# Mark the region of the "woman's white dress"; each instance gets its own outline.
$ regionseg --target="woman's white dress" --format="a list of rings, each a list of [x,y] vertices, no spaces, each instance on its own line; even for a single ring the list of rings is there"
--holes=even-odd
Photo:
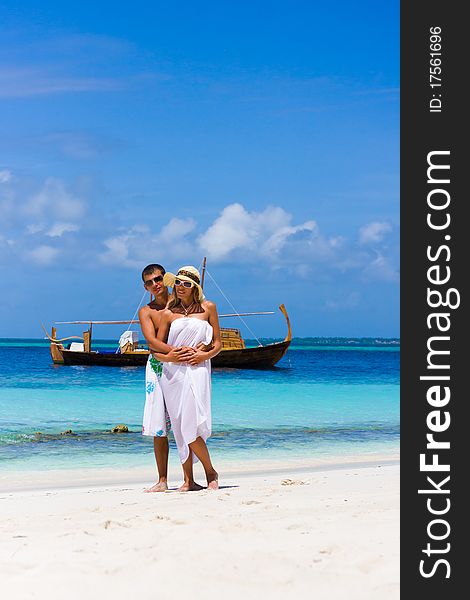
[[[211,416],[211,361],[207,360],[195,366],[182,363],[164,363],[161,384],[181,462],[186,462],[190,453],[189,445],[199,437],[205,441],[211,434],[212,421]],[[213,333],[212,327],[207,321],[193,317],[182,317],[174,320],[171,324],[168,337],[168,344],[175,347],[186,346],[195,347],[201,342],[208,344],[212,341]],[[193,462],[198,461],[193,452]]]

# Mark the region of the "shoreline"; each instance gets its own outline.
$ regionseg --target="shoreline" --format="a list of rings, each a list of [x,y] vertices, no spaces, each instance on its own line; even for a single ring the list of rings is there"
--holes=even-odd
[[[145,486],[150,485],[155,478],[156,472],[152,456],[147,466],[120,469],[119,467],[98,467],[46,470],[34,470],[6,471],[0,472],[0,494],[20,492],[90,488],[96,488],[105,486],[140,485]],[[301,460],[286,460],[260,461],[255,459],[243,463],[243,468],[237,468],[238,463],[234,461],[223,461],[218,468],[221,482],[239,478],[244,479],[254,476],[269,476],[289,474],[315,473],[325,471],[343,470],[353,468],[369,468],[387,466],[398,466],[400,461],[398,452],[387,454],[334,456],[309,461]],[[170,462],[169,488],[180,486],[180,477],[175,475],[175,470]],[[195,478],[204,482],[204,475],[200,463],[195,463]]]

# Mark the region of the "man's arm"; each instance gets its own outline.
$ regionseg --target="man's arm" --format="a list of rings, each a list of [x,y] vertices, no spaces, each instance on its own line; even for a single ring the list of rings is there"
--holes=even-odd
[[[173,348],[161,340],[157,339],[155,325],[151,317],[150,312],[151,309],[147,306],[140,309],[138,314],[142,333],[151,351],[155,350],[161,353],[167,353]]]

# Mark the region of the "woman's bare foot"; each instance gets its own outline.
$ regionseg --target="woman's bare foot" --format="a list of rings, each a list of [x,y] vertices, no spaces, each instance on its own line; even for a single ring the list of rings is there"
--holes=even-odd
[[[147,493],[160,492],[164,492],[168,491],[168,486],[166,481],[161,481],[163,482],[158,482],[151,487],[147,489],[143,491]]]
[[[211,475],[207,476],[207,489],[213,490],[217,490],[219,489],[218,478],[218,473],[214,471]]]
[[[200,485],[193,481],[194,482],[184,482],[182,486],[181,486],[176,490],[179,492],[198,491],[204,489],[203,486]]]

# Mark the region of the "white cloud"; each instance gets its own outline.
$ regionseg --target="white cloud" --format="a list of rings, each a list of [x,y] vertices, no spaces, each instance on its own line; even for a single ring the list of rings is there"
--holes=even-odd
[[[27,216],[38,218],[55,218],[67,220],[67,221],[80,219],[84,215],[85,209],[83,201],[67,191],[66,187],[62,181],[53,177],[49,177],[45,181],[41,190],[29,199],[23,209],[23,213]]]
[[[186,219],[172,218],[167,225],[164,226],[161,231],[156,237],[155,242],[165,245],[178,245],[179,241],[195,229],[196,223],[194,219],[190,218]]]
[[[4,170],[0,170],[0,183],[3,184],[8,183],[12,178],[12,172],[6,169],[2,169]]]
[[[129,241],[132,239],[130,235],[122,235],[106,239],[103,243],[107,250],[99,256],[103,262],[109,264],[116,264],[122,266],[134,266],[133,262],[129,260]]]
[[[78,225],[71,223],[61,222],[57,222],[45,233],[50,237],[61,237],[64,233],[69,232],[75,232],[80,229]]]
[[[98,92],[119,90],[122,86],[122,82],[115,79],[94,77],[78,77],[56,74],[46,69],[17,67],[5,67],[0,70],[0,98],[28,97],[33,96],[72,92]]]
[[[292,215],[280,206],[269,206],[260,210],[250,211],[240,203],[229,204],[202,227],[191,217],[173,217],[156,231],[148,224],[130,223],[128,227],[123,227],[118,215],[108,218],[101,215],[90,206],[87,219],[83,219],[87,206],[84,199],[62,180],[50,176],[31,192],[31,183],[15,177],[14,185],[0,186],[1,231],[4,235],[3,254],[19,260],[32,260],[39,265],[51,265],[60,255],[67,259],[74,257],[83,268],[93,268],[111,264],[121,268],[138,269],[151,262],[159,262],[174,269],[183,264],[198,264],[206,255],[210,264],[218,264],[230,269],[234,265],[255,264],[274,273],[281,269],[301,279],[312,277],[326,281],[349,274],[364,280],[398,281],[394,244],[383,245],[382,240],[393,229],[388,223],[373,222],[362,226],[359,239],[348,239],[337,232],[330,236],[324,234],[315,220],[311,218],[296,223]],[[11,173],[1,170],[3,179],[10,179]],[[7,238],[13,244],[6,245]]]
[[[384,222],[372,222],[360,228],[359,233],[359,242],[361,245],[365,245],[373,243],[378,243],[382,241],[385,235],[392,230],[391,224]]]
[[[42,231],[43,229],[43,225],[38,223],[33,223],[26,226],[26,233],[32,235],[33,235]]]
[[[59,253],[59,249],[46,245],[41,245],[32,250],[27,252],[27,256],[39,265],[46,266],[52,263],[55,259]]]
[[[303,224],[296,226],[288,226],[282,227],[268,238],[263,245],[263,253],[268,254],[273,253],[277,253],[282,250],[284,246],[288,243],[290,238],[292,238],[297,234],[303,232],[313,232],[317,233],[317,224],[313,221],[308,221]]]
[[[192,256],[197,252],[195,243],[190,241],[187,237],[195,228],[196,222],[191,218],[186,219],[172,218],[158,233],[153,234],[146,225],[138,225],[131,227],[127,232],[107,238],[103,243],[107,251],[100,253],[100,260],[106,264],[118,264],[122,266],[133,268],[140,268],[142,264],[157,261],[163,263],[177,260]]]
[[[204,234],[199,237],[198,242],[203,252],[207,254],[209,260],[219,260],[224,258],[237,248],[242,248],[250,250],[255,250],[255,244],[259,219],[251,218],[249,214],[241,204],[233,204],[224,208],[220,216],[207,230]]]
[[[62,180],[50,177],[39,184],[28,179],[16,176],[11,178],[13,184],[8,186],[0,185],[0,229],[12,242],[10,255],[12,260],[31,261],[44,266],[52,264],[60,253],[79,262],[84,260],[93,261],[97,254],[100,241],[93,233],[93,228],[85,231],[83,238],[77,234],[82,228],[86,207],[84,200],[76,195]],[[51,239],[56,240],[52,245]]]
[[[364,268],[364,274],[367,279],[379,280],[391,282],[399,282],[399,273],[385,256],[379,252],[376,252],[376,257]]]
[[[237,203],[226,206],[220,215],[197,240],[201,251],[212,261],[223,261],[236,252],[238,258],[243,259],[269,258],[277,255],[289,245],[293,245],[302,238],[301,242],[306,250],[310,242],[320,236],[316,222],[311,220],[298,225],[291,225],[292,216],[280,207],[269,207],[260,212],[248,212],[243,205]]]

